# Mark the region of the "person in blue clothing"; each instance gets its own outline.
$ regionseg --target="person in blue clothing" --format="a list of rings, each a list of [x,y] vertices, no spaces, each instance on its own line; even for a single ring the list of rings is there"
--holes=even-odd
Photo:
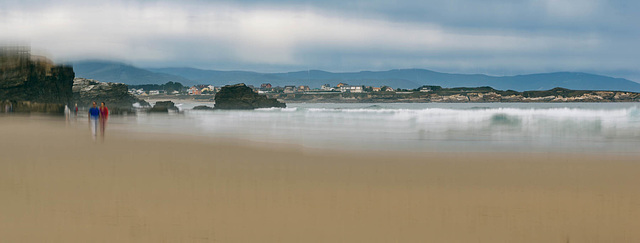
[[[100,111],[97,107],[96,102],[93,102],[88,114],[89,119],[89,123],[92,134],[92,137],[94,141],[97,139],[98,128],[98,124],[100,116]]]

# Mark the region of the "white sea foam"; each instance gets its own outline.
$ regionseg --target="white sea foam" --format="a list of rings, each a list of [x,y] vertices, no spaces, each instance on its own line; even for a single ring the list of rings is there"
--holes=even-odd
[[[299,109],[295,107],[279,108],[271,107],[273,108],[264,108],[254,109],[257,111],[272,111],[289,112],[293,112],[298,110]]]
[[[353,147],[382,149],[407,148],[426,150],[439,150],[446,146],[460,148],[460,142],[465,146],[485,149],[496,145],[537,150],[559,149],[636,150],[640,143],[640,112],[636,104],[621,104],[352,104],[294,104],[286,108],[258,109],[254,111],[236,111],[190,112],[161,122],[166,126],[186,126],[197,133],[219,136],[230,136],[262,141],[281,141],[321,147]]]

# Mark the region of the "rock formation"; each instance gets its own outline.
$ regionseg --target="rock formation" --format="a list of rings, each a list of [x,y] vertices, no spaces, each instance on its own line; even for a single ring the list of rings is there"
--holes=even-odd
[[[178,111],[178,109],[172,101],[159,101],[148,111],[153,112],[168,112],[169,110]]]
[[[276,99],[272,98],[267,98],[266,96],[255,93],[252,89],[242,83],[240,84],[223,86],[215,97],[215,109],[248,109],[265,108],[278,107],[282,108],[287,107],[285,103],[280,102]]]
[[[204,105],[199,105],[201,106],[196,106],[192,109],[195,110],[213,110],[214,108]]]
[[[65,106],[72,98],[72,89],[74,74],[72,67],[67,66],[55,65],[47,58],[31,56],[27,48],[6,48],[4,47],[0,49],[0,111],[4,111],[9,106],[12,111],[19,112],[36,112],[59,113],[63,112]]]
[[[438,86],[433,86],[438,88],[428,92],[423,92],[415,90],[410,92],[378,92],[356,93],[296,93],[292,94],[282,93],[268,94],[268,97],[290,102],[321,103],[390,103],[394,102],[409,103],[425,103],[429,102],[440,103],[463,103],[512,102],[640,102],[640,93],[617,91],[604,91],[572,90],[561,88],[555,88],[550,90],[517,92],[512,90],[501,91],[488,87],[476,87],[442,88]]]
[[[143,106],[148,106],[148,103],[137,98],[128,92],[128,88],[127,85],[119,83],[112,83],[100,82],[95,80],[82,78],[75,78],[73,84],[73,99],[72,103],[77,103],[79,107],[90,107],[92,102],[96,102],[99,106],[101,102],[105,102],[106,106],[110,108],[110,112],[115,113],[123,112],[132,110],[133,104],[138,103]]]

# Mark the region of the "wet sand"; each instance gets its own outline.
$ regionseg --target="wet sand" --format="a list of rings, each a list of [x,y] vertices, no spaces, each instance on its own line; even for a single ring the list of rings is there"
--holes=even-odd
[[[259,144],[242,141],[223,141],[216,138],[179,135],[128,133],[114,128],[103,142],[93,143],[87,125],[65,125],[64,119],[0,117],[0,239],[4,242],[640,242],[640,157],[636,155],[533,153],[388,153],[310,150],[297,146]]]

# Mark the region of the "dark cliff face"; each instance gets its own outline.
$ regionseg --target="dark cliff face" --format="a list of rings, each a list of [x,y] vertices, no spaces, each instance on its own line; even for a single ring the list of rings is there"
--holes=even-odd
[[[4,103],[0,110],[4,110],[6,105],[11,104],[13,111],[26,112],[30,111],[47,112],[62,112],[65,106],[72,98],[72,90],[74,75],[72,67],[56,65],[47,60],[39,60],[35,61],[28,58],[19,58],[4,56],[0,56],[0,103]]]
[[[244,84],[237,84],[235,85],[230,85],[222,87],[215,97],[215,109],[248,109],[265,108],[278,107],[282,108],[286,107],[286,103],[280,103],[277,99],[269,98],[263,95],[258,94]]]

